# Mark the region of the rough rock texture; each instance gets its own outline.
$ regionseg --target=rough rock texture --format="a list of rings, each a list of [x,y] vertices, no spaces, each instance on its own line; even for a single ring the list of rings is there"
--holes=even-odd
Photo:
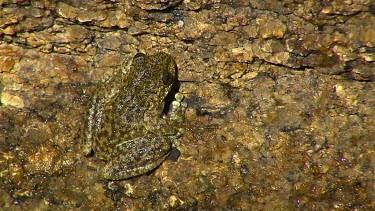
[[[144,210],[151,209],[210,210],[215,208],[252,210],[374,210],[375,105],[375,6],[372,0],[342,1],[322,1],[168,0],[55,1],[5,0],[0,3],[0,207],[7,210],[114,210]],[[185,94],[188,105],[185,124],[186,132],[177,152],[152,173],[128,180],[113,182],[99,180],[96,170],[97,162],[94,157],[84,157],[80,152],[81,130],[85,113],[96,84],[106,79],[128,53],[143,48],[147,53],[166,52],[173,55],[179,67],[180,91]]]

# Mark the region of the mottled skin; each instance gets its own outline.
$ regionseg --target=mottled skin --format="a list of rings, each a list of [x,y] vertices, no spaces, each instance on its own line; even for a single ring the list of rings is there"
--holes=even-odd
[[[104,178],[112,180],[125,179],[143,174],[157,167],[168,155],[175,140],[180,134],[186,103],[181,103],[182,95],[177,93],[167,117],[162,113],[166,97],[176,79],[176,65],[171,55],[160,53],[150,56],[138,52],[126,59],[123,64],[109,80],[99,86],[94,96],[85,128],[85,137],[82,150],[85,155],[89,154],[93,148],[96,157],[106,162],[105,166],[100,170]]]

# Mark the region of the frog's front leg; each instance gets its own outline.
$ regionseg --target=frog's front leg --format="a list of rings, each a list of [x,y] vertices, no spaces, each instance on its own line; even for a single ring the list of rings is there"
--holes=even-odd
[[[102,176],[106,179],[113,180],[117,180],[126,179],[140,175],[148,172],[154,169],[162,163],[169,154],[171,147],[171,142],[168,138],[154,137],[141,137],[124,142],[116,146],[117,155],[104,166],[101,170]]]
[[[172,103],[172,105],[170,113],[170,121],[174,124],[172,125],[181,127],[182,124],[184,120],[184,115],[187,107],[187,103],[182,101],[184,97],[183,94],[179,93],[176,93],[175,95],[175,99]],[[177,131],[176,137],[180,137],[184,132],[184,130],[178,127],[179,131]]]

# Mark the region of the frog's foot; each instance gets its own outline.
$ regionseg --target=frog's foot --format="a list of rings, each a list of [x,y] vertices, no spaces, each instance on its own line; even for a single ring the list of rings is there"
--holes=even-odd
[[[152,162],[146,164],[141,166],[127,165],[123,163],[121,158],[117,158],[113,160],[108,163],[100,170],[102,175],[101,176],[108,180],[122,180],[127,179],[141,175],[146,173],[154,169],[160,165],[166,158],[169,154],[166,154],[161,157],[152,161]]]
[[[170,113],[170,117],[171,119],[176,121],[177,119],[177,122],[183,121],[184,114],[187,107],[187,103],[186,102],[182,102],[183,98],[184,98],[183,94],[179,93],[176,93],[175,95],[175,99],[172,103],[172,108]]]
[[[134,139],[122,143],[116,146],[118,154],[111,159],[100,171],[102,175],[105,179],[112,180],[119,180],[126,179],[144,174],[154,169],[160,165],[165,159],[169,154],[171,147],[171,142],[165,139],[161,139],[157,137],[142,137]]]

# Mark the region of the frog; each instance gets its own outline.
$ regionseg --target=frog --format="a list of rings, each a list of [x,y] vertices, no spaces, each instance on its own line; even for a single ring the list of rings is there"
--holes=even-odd
[[[93,152],[98,159],[104,162],[98,169],[101,178],[109,180],[123,180],[142,175],[155,169],[166,159],[172,149],[178,146],[178,140],[184,132],[182,125],[187,104],[183,101],[184,95],[175,91],[174,99],[167,101],[168,96],[171,96],[172,88],[178,83],[176,62],[170,54],[160,52],[152,55],[147,55],[143,52],[135,52],[126,57],[120,67],[116,69],[111,77],[103,83],[98,85],[92,98],[84,128],[84,136],[81,150],[86,157]]]

